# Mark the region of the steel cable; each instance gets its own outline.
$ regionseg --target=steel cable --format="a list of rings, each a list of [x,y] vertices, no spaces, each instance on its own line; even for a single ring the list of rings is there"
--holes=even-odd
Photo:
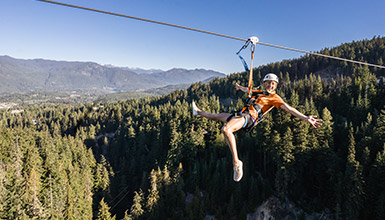
[[[101,10],[85,7],[69,4],[54,1],[46,0],[36,0],[39,1],[58,5],[65,6],[80,9],[90,11],[106,14],[137,20],[153,23],[169,26],[177,28],[189,30],[203,33],[223,37],[243,41],[249,40],[228,35],[218,34],[220,33],[211,32],[193,28],[168,23],[164,22],[137,17]],[[385,66],[358,61],[323,54],[302,50],[287,47],[266,43],[260,42],[256,43],[264,46],[273,47],[281,49],[293,51],[307,54],[312,55],[319,56],[332,59],[349,62],[359,64],[385,69]]]

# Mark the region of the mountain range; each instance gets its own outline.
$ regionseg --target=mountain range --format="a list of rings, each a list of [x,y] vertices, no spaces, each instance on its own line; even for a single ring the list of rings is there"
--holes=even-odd
[[[109,93],[113,92],[142,91],[154,88],[158,88],[170,85],[185,84],[189,84],[200,81],[204,81],[210,78],[217,77],[225,77],[225,74],[211,70],[199,69],[190,70],[177,68],[166,71],[158,70],[145,70],[137,68],[120,67],[116,67],[109,65],[103,65],[92,62],[79,62],[59,61],[40,59],[18,59],[7,56],[0,56],[0,93],[36,92],[49,91],[61,92],[76,91],[95,91]],[[137,69],[139,73],[135,72]]]

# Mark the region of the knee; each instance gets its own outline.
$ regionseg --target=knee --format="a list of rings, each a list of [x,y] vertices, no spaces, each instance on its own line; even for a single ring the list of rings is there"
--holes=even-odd
[[[223,126],[221,130],[222,133],[227,136],[227,135],[231,133],[230,129],[226,126]]]

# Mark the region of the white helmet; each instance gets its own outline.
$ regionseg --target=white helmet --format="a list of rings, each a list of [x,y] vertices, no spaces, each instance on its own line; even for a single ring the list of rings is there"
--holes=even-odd
[[[268,80],[272,80],[278,83],[279,83],[279,79],[278,76],[273,73],[270,73],[266,74],[263,80],[263,82],[267,81]]]

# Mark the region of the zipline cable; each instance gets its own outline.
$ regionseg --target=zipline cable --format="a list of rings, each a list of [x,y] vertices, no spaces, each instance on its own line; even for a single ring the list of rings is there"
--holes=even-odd
[[[179,28],[204,33],[223,37],[233,39],[244,41],[248,39],[244,39],[227,35],[220,34],[212,32],[197,29],[178,25],[162,22],[143,18],[131,16],[128,15],[111,12],[85,7],[69,4],[58,2],[47,0],[36,0],[38,1],[50,3],[59,5],[64,6],[80,9],[96,12],[101,13],[117,16],[127,18],[143,21],[153,23]]]
[[[127,186],[122,190],[121,190],[119,194],[114,197],[115,198],[110,201],[109,202],[110,207],[118,197],[119,199],[119,196],[123,194],[130,186],[129,185]],[[126,192],[126,193],[121,199],[125,197],[128,193],[129,191]],[[119,202],[118,202],[113,206],[115,206],[122,200],[119,200]]]
[[[240,38],[207,31],[202,30],[173,24],[137,17],[127,15],[123,14],[115,13],[101,10],[85,7],[69,4],[54,1],[46,0],[36,0],[39,1],[58,5],[65,6],[80,9],[90,11],[106,14],[137,20],[164,25],[179,28],[194,31],[203,33],[223,37],[243,41],[247,41],[247,39]],[[273,47],[281,49],[293,51],[307,54],[312,55],[319,56],[332,59],[349,62],[359,64],[385,69],[385,66],[358,61],[323,54],[302,50],[287,47],[266,43],[260,42],[256,43],[264,46]]]
[[[130,191],[127,191],[124,195],[115,205],[110,208],[110,210],[112,210],[126,197]]]

